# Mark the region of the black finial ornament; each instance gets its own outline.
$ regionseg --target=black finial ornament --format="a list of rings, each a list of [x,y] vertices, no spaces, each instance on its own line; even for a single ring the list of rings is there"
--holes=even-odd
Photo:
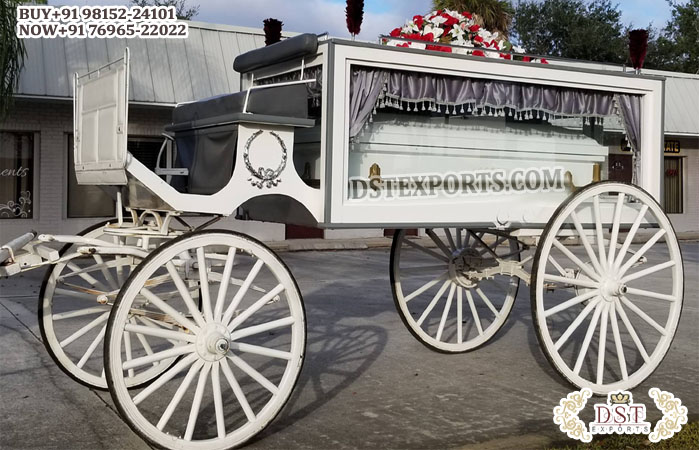
[[[347,0],[346,15],[346,21],[348,30],[353,38],[360,33],[363,19],[364,7],[364,0]]]
[[[264,26],[263,28],[265,36],[265,42],[266,46],[273,44],[281,40],[281,35],[283,23],[277,19],[271,18],[263,20]]]

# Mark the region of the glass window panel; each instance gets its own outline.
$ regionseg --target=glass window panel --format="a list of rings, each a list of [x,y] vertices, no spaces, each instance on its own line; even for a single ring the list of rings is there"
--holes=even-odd
[[[0,219],[24,219],[33,218],[34,180],[34,132],[0,132]]]
[[[683,214],[683,195],[682,158],[678,157],[664,157],[664,200],[665,212],[669,214]]]

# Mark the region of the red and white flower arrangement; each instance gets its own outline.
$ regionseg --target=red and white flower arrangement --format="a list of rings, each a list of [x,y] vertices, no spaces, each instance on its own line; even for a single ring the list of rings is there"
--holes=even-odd
[[[526,56],[517,56],[518,53],[525,53],[522,48],[513,44],[498,32],[491,32],[478,24],[475,15],[468,12],[460,13],[446,9],[435,11],[424,16],[416,15],[402,27],[396,28],[389,33],[391,37],[402,38],[410,41],[388,39],[384,43],[389,46],[423,49],[494,58],[513,59],[513,54],[516,59],[528,62],[536,59]],[[537,61],[544,63],[549,63],[543,58]]]

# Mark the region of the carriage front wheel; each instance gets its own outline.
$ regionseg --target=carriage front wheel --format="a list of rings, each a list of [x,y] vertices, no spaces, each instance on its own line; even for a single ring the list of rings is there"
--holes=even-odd
[[[51,265],[43,280],[38,303],[38,320],[43,341],[47,350],[60,369],[76,381],[93,389],[106,390],[107,386],[103,365],[103,346],[107,323],[112,301],[139,259],[131,256],[118,254],[100,255],[77,255],[77,249],[85,244],[67,244],[60,252],[62,257],[73,257],[67,260]],[[104,242],[104,246],[124,246],[137,247],[138,237],[122,237],[105,233],[105,227],[110,222],[102,222],[82,231],[79,236]],[[163,361],[149,370],[127,379],[127,386],[135,386],[147,383],[169,366],[174,361]],[[129,345],[137,347],[149,348],[148,338],[136,333]],[[157,246],[160,239],[151,239],[151,246]]]
[[[601,182],[587,186],[563,203],[549,221],[541,237],[532,268],[531,298],[535,328],[540,345],[551,364],[565,379],[578,388],[587,387],[599,395],[621,389],[628,390],[643,382],[657,368],[669,349],[679,321],[683,298],[683,271],[680,247],[670,221],[659,205],[647,192],[633,185],[615,182]]]
[[[110,393],[124,420],[142,437],[159,447],[175,449],[223,449],[241,445],[264,429],[281,410],[289,398],[299,375],[304,355],[306,334],[304,309],[300,292],[289,270],[273,252],[261,243],[244,235],[227,231],[208,230],[186,234],[165,244],[151,254],[134,270],[117,297],[107,328],[105,367]],[[153,363],[179,356],[178,362],[145,388],[129,390],[126,382],[129,372],[147,371]],[[151,352],[138,354],[125,351],[128,333],[140,333],[154,340]],[[189,282],[199,283],[201,308],[192,300]],[[151,324],[133,324],[128,318],[137,313]]]

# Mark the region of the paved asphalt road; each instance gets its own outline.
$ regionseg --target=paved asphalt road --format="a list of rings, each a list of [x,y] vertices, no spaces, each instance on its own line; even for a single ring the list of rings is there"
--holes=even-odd
[[[432,352],[412,338],[394,309],[388,278],[388,249],[359,251],[283,253],[304,294],[308,319],[309,337],[306,362],[296,390],[284,411],[248,448],[452,448],[490,441],[489,448],[537,447],[564,438],[552,421],[552,408],[572,389],[562,382],[540,351],[532,324],[528,288],[522,286],[509,322],[487,346],[469,354],[447,355]],[[55,367],[40,341],[35,312],[41,274],[29,275],[0,282],[0,448],[140,449],[148,447],[120,420],[108,393],[91,391],[75,383]],[[651,421],[660,418],[646,392],[653,385],[673,392],[681,398],[695,421],[699,413],[699,243],[683,243],[686,280],[685,303],[678,332],[667,358],[649,380],[635,390],[635,400],[648,404]]]

